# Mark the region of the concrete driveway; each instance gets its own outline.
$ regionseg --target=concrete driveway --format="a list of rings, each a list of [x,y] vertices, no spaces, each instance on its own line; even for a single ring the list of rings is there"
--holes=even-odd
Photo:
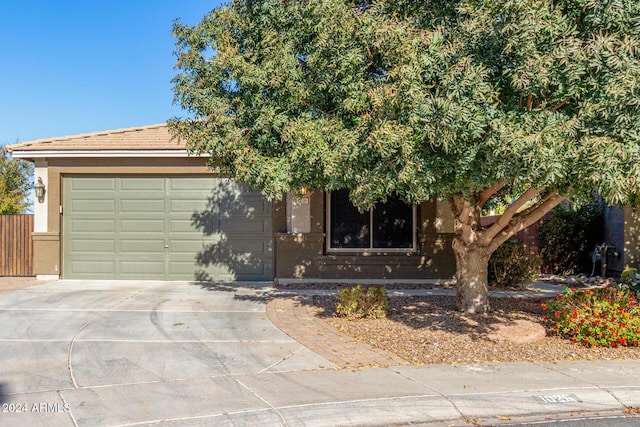
[[[266,299],[271,292],[268,284],[222,284],[209,287],[185,282],[138,282],[61,281],[0,293],[0,426],[309,426],[313,427],[371,425],[491,425],[518,420],[572,418],[577,413],[590,416],[633,416],[640,411],[640,386],[637,379],[640,360],[584,362],[495,363],[472,365],[393,366],[362,369],[339,369],[328,360],[288,337],[273,325],[266,315]],[[310,338],[329,332],[298,326],[311,331]],[[304,316],[291,319],[306,326]]]
[[[265,310],[269,284],[202,285],[184,282],[118,281],[78,281],[64,280],[0,294],[0,425],[60,426],[139,425],[171,420],[172,425],[208,424],[243,419],[242,413],[249,411],[256,423],[280,422],[274,413],[268,411],[264,401],[237,378],[245,375],[289,371],[334,368],[330,362],[310,351],[281,332],[268,319]]]

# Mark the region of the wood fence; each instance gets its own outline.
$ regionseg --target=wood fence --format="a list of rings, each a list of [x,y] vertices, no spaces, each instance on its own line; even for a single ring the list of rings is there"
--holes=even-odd
[[[34,226],[33,215],[0,215],[0,276],[33,276],[33,253],[32,234]]]

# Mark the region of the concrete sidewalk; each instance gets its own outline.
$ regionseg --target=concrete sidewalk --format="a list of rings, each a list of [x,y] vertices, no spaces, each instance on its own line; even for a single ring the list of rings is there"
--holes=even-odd
[[[269,284],[204,284],[181,282],[142,282],[62,281],[0,293],[0,426],[183,426],[236,425],[246,426],[449,425],[500,425],[535,419],[557,419],[565,417],[623,415],[640,409],[640,360],[621,361],[408,366],[394,363],[385,368],[343,369],[281,332],[266,316],[267,301],[274,292]],[[363,348],[353,347],[354,357]]]
[[[553,297],[563,291],[563,286],[544,282],[529,282],[523,285],[523,291],[497,290],[489,290],[489,296],[493,298],[498,297],[523,297],[538,298]],[[443,287],[435,286],[431,288],[421,289],[400,289],[392,288],[387,290],[388,296],[418,296],[441,295],[456,295],[455,289],[451,287]],[[292,286],[284,288],[278,289],[273,294],[277,296],[302,296],[325,295],[338,295],[338,289],[296,289]]]

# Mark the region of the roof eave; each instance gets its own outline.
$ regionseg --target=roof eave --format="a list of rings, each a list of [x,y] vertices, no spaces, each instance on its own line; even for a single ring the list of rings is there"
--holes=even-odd
[[[10,152],[13,158],[22,159],[63,158],[157,158],[161,157],[168,158],[199,157],[211,157],[207,154],[200,154],[202,155],[191,154],[186,150],[91,150],[20,150],[18,147]]]

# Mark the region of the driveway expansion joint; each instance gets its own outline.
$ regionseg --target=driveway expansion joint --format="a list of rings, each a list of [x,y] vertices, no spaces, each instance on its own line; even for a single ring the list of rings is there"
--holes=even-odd
[[[418,423],[444,425],[454,422],[487,420],[487,424],[499,422],[491,415],[505,415],[513,421],[527,417],[552,418],[565,414],[622,414],[623,409],[640,407],[640,387],[633,372],[640,370],[640,361],[561,362],[557,364],[493,363],[478,365],[476,370],[456,369],[450,365],[402,366],[386,359],[381,364],[378,350],[363,348],[313,312],[312,296],[272,297],[273,304],[254,298],[234,298],[249,292],[241,284],[231,284],[222,291],[213,288],[203,289],[190,283],[118,284],[62,281],[0,294],[0,314],[6,325],[0,341],[0,397],[10,401],[66,403],[72,406],[69,414],[47,415],[39,414],[19,414],[19,418],[0,418],[0,423],[11,425],[72,425],[149,426],[163,423],[189,424],[282,425],[410,425]],[[546,404],[537,395],[575,394],[583,403],[566,405]],[[147,315],[159,297],[168,301],[157,321],[170,336],[162,337]],[[171,327],[181,320],[174,313],[202,311],[212,313],[193,317],[190,330]],[[279,322],[295,326],[297,333],[309,336],[306,341],[273,326]],[[246,307],[253,308],[260,316],[247,316]],[[20,312],[1,308],[24,307]],[[341,365],[345,360],[361,364]],[[197,344],[206,345],[206,352]]]
[[[71,362],[74,344],[78,335],[84,331],[89,325],[105,315],[112,312],[113,308],[121,305],[130,299],[142,293],[147,289],[140,289],[131,293],[126,293],[124,297],[116,301],[115,301],[97,314],[85,322],[82,326],[78,328],[69,341],[67,352],[67,368],[71,383],[74,389],[78,389],[79,388],[73,372],[72,360]]]
[[[284,426],[289,426],[285,418],[281,412],[271,403],[257,392],[247,385],[243,383],[240,379],[235,376],[231,375],[230,378],[234,380],[238,384],[245,389],[265,404],[278,415]]]

